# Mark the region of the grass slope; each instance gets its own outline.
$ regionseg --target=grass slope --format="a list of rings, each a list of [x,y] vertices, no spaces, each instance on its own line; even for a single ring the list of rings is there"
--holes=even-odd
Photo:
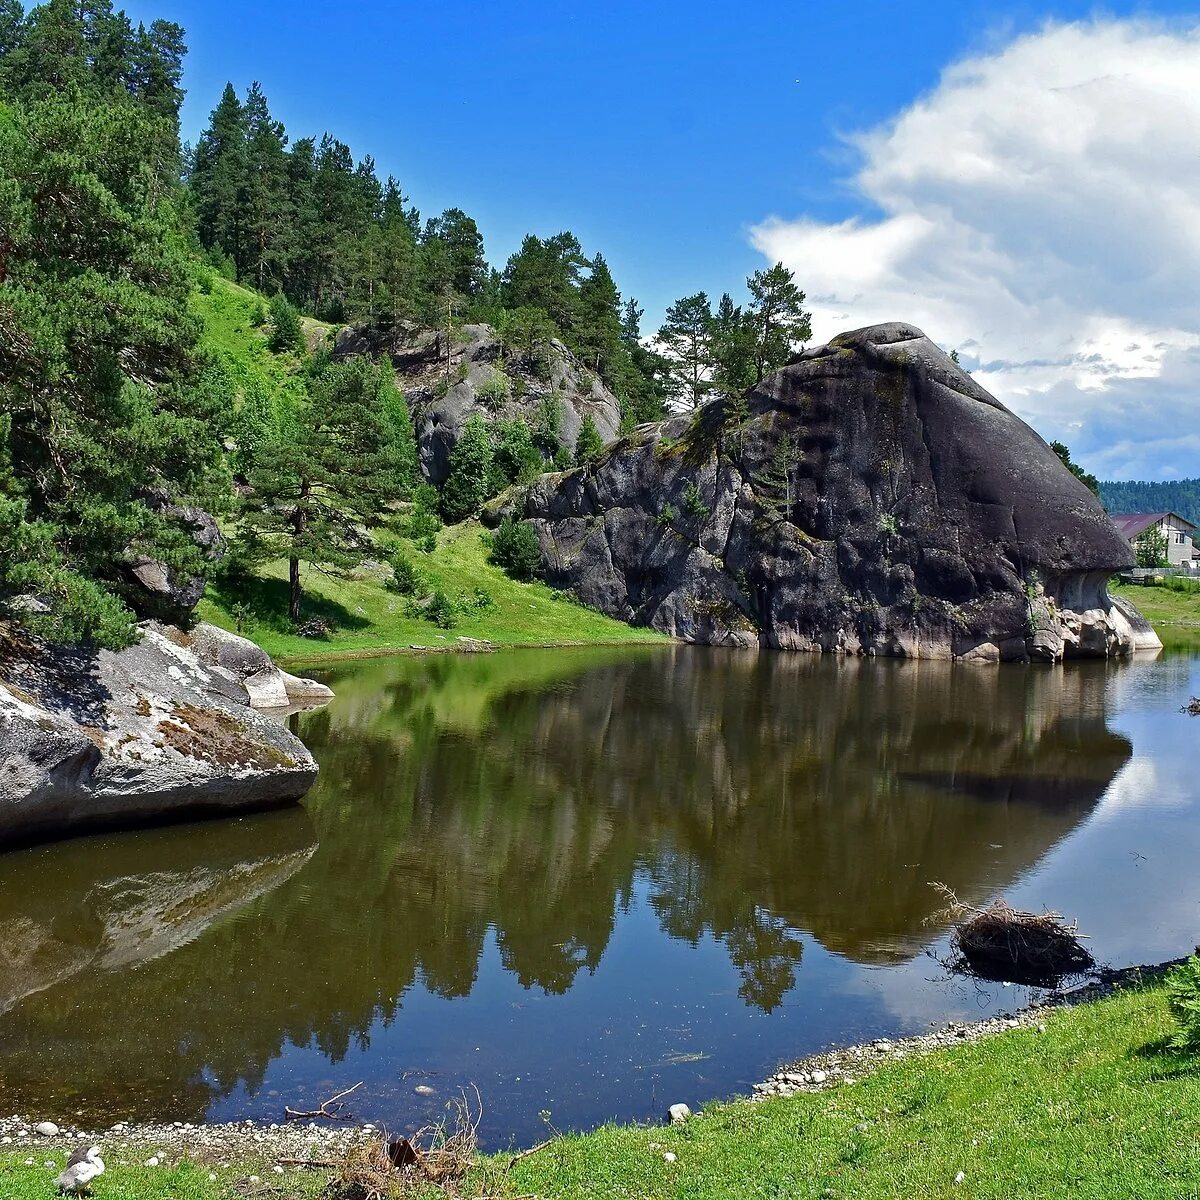
[[[1182,580],[1173,581],[1174,586],[1150,586],[1138,584],[1110,584],[1110,591],[1127,599],[1150,621],[1167,650],[1181,651],[1200,650],[1200,581]]]
[[[505,1157],[483,1161],[462,1191],[464,1196],[635,1197],[653,1200],[727,1200],[731,1197],[886,1200],[910,1196],[986,1200],[1194,1197],[1200,1193],[1200,1059],[1166,1051],[1164,1037],[1172,1029],[1161,984],[1045,1015],[1045,1033],[1024,1029],[893,1063],[849,1086],[785,1099],[715,1105],[682,1127],[614,1127],[563,1139],[504,1173]],[[243,1181],[253,1172],[271,1184],[260,1193],[294,1198],[315,1195],[327,1180],[322,1175],[272,1175],[263,1159],[233,1164],[210,1182],[207,1168],[146,1169],[116,1157],[96,1189],[98,1200],[226,1200],[255,1191]],[[51,1175],[44,1150],[33,1167],[24,1166],[25,1153],[0,1155],[4,1200],[38,1200],[48,1194]]]
[[[307,568],[303,576],[306,615],[327,618],[336,628],[327,641],[302,638],[289,630],[286,620],[286,564],[272,564],[246,597],[251,612],[241,631],[274,656],[312,661],[321,657],[405,649],[413,645],[438,649],[455,648],[459,638],[486,640],[500,646],[558,645],[588,643],[665,642],[664,636],[649,629],[631,627],[581,606],[543,584],[516,582],[488,562],[481,525],[470,522],[443,531],[433,554],[408,551],[428,577],[431,589],[441,589],[453,600],[465,599],[456,627],[445,631],[425,618],[408,616],[406,600],[383,587],[386,568],[348,579],[326,576]],[[213,588],[197,610],[200,618],[234,630],[233,597]],[[473,611],[469,598],[480,588],[491,597],[491,607]]]
[[[579,606],[543,585],[516,583],[487,562],[480,526],[469,524],[443,532],[433,555],[410,552],[429,578],[431,589],[442,589],[453,599],[468,597],[481,587],[493,598],[491,607],[474,611],[466,604],[455,629],[443,630],[423,618],[407,616],[405,601],[382,586],[388,571],[361,571],[357,578],[341,579],[305,569],[306,615],[324,618],[337,628],[329,640],[317,641],[296,636],[286,623],[285,565],[280,563],[267,568],[245,597],[235,597],[214,587],[200,606],[200,617],[233,630],[237,625],[232,606],[239,600],[250,608],[249,619],[243,614],[242,631],[275,656],[306,659],[407,649],[411,645],[451,649],[463,638],[486,640],[502,646],[665,641],[660,634],[630,627]],[[273,396],[302,392],[302,360],[297,354],[274,354],[267,345],[267,329],[257,322],[266,301],[258,293],[213,274],[207,288],[193,291],[190,304],[203,325],[202,346],[220,359],[241,391],[255,382]],[[304,317],[305,336],[311,349],[323,341],[334,328]],[[385,550],[391,543],[385,533],[380,538]]]
[[[201,347],[219,358],[238,387],[243,389],[252,381],[259,383],[271,396],[303,392],[301,356],[292,353],[276,354],[268,348],[268,327],[257,322],[267,303],[258,293],[212,273],[208,291],[194,289],[190,300],[192,311],[202,322]],[[336,327],[305,317],[302,321],[307,342],[312,349],[323,342]]]
[[[1033,1198],[1185,1197],[1200,1194],[1200,1061],[1165,1052],[1162,1040],[1171,1027],[1160,987],[1048,1015],[1045,1034],[1026,1028],[890,1066],[865,1079],[832,1092],[758,1103],[721,1105],[680,1129],[609,1128],[564,1143],[519,1165],[512,1178],[512,1190],[550,1197],[601,1195],[706,1198],[751,1197],[892,1199],[896,1197]],[[675,1165],[663,1161],[667,1150],[678,1156]]]

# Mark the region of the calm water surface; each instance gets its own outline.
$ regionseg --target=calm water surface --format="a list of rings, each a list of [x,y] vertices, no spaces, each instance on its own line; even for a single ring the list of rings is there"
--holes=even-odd
[[[946,948],[933,880],[978,903],[1001,893],[1022,907],[1050,906],[1078,918],[1098,959],[1117,965],[1180,955],[1200,937],[1200,721],[1179,711],[1200,688],[1200,655],[1185,652],[1135,664],[1003,669],[645,647],[366,661],[324,672],[339,696],[326,710],[293,720],[321,763],[321,779],[302,808],[249,818],[79,840],[0,856],[0,1111],[110,1119],[281,1119],[285,1103],[302,1109],[362,1079],[353,1114],[400,1128],[436,1117],[462,1085],[479,1085],[490,1145],[538,1140],[545,1109],[559,1129],[660,1115],[666,1105],[743,1092],[782,1060],[840,1041],[921,1031],[931,1022],[1013,1008],[1027,993],[948,979],[934,957]]]

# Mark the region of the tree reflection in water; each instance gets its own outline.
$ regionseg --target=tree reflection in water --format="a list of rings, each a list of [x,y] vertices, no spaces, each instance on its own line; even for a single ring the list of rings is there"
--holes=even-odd
[[[771,1014],[796,987],[806,937],[859,964],[908,961],[942,932],[926,923],[939,902],[928,883],[941,880],[970,902],[1007,887],[1089,814],[1130,753],[1129,741],[1106,728],[1104,665],[1022,670],[665,648],[433,657],[348,664],[325,673],[339,699],[299,723],[323,770],[304,808],[240,821],[96,838],[4,856],[0,867],[0,1104],[131,1116],[164,1113],[198,1120],[214,1098],[240,1085],[254,1091],[285,1045],[314,1046],[334,1064],[394,1020],[414,983],[444,998],[471,995],[489,934],[495,938],[503,968],[526,987],[559,997],[585,972],[599,972],[615,930],[644,886],[662,933],[684,944],[716,939],[737,971],[744,1002]]]

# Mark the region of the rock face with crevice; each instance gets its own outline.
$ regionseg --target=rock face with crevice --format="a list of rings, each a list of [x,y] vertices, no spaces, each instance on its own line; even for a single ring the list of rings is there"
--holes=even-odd
[[[119,652],[50,647],[0,627],[0,845],[103,826],[136,824],[169,817],[250,809],[299,799],[316,779],[317,766],[308,751],[279,718],[258,709],[280,705],[321,703],[333,695],[320,684],[280,673],[261,650],[237,636],[200,624],[191,634],[151,622],[142,625],[138,643]]]
[[[478,414],[488,423],[521,418],[532,428],[537,425],[540,405],[550,396],[558,401],[561,446],[573,453],[585,416],[591,416],[603,441],[615,439],[621,419],[620,403],[595,373],[589,369],[557,339],[549,344],[544,367],[537,371],[507,352],[493,327],[482,324],[468,324],[455,331],[448,352],[440,332],[401,326],[385,331],[362,326],[345,327],[338,335],[334,352],[340,359],[362,354],[389,357],[413,414],[423,475],[433,484],[442,485],[448,474],[451,455],[470,416]]]
[[[639,428],[618,442],[593,467],[545,477],[491,507],[492,520],[508,511],[531,522],[540,539],[545,579],[607,614],[700,643],[994,661],[1120,656],[1161,645],[1148,624],[1128,603],[1107,595],[1109,576],[1132,565],[1132,552],[1095,499],[1037,434],[970,378],[916,327],[893,323],[854,331],[803,353],[748,394],[748,416],[714,402],[694,414]]]

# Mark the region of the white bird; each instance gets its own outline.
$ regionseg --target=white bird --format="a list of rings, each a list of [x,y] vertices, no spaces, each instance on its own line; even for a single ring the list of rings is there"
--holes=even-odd
[[[79,1148],[72,1154],[65,1167],[56,1180],[59,1189],[64,1192],[71,1192],[77,1195],[88,1194],[90,1182],[105,1172],[105,1165],[100,1156],[100,1150],[98,1146]]]

